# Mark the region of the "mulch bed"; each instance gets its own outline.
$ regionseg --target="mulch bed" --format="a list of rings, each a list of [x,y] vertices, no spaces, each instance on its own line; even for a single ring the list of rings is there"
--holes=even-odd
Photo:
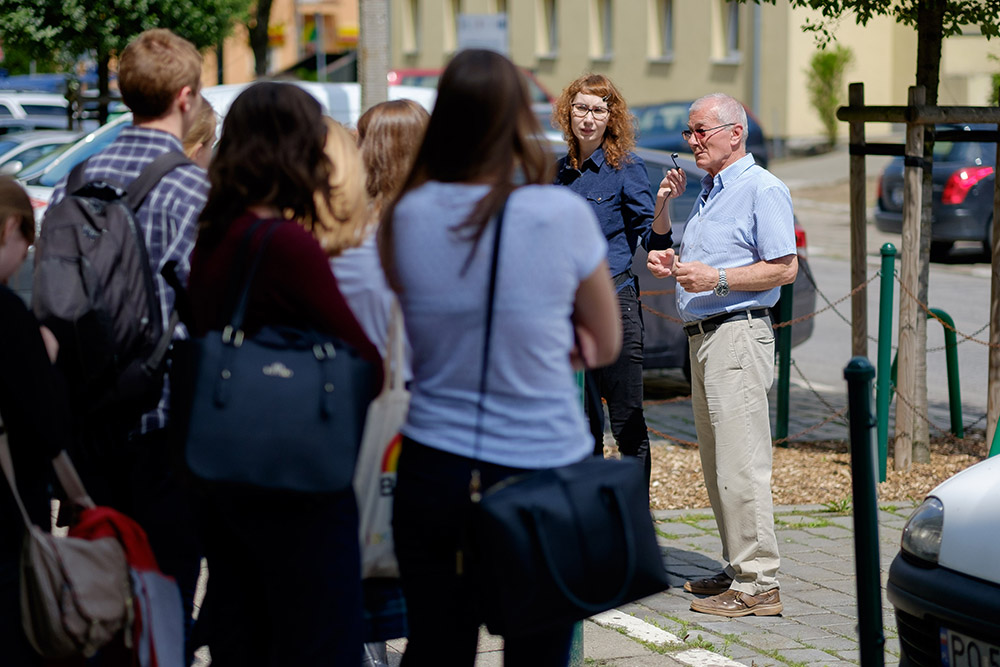
[[[772,493],[775,505],[827,504],[842,506],[851,499],[851,475],[849,443],[837,441],[791,443],[788,447],[775,447],[773,451]],[[988,451],[984,431],[969,431],[963,440],[948,436],[932,437],[930,463],[914,463],[908,471],[895,471],[891,454],[887,466],[887,480],[877,485],[879,502],[902,501],[919,501],[940,482],[984,459]],[[697,448],[666,444],[654,444],[650,495],[652,509],[693,509],[709,507]]]

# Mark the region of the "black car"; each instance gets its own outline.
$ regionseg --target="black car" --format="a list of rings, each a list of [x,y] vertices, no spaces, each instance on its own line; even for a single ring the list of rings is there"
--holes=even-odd
[[[644,309],[644,369],[681,368],[689,375],[688,341],[681,325],[676,307],[674,278],[657,279],[646,269],[646,253],[640,246],[634,259],[632,270],[638,276],[642,303],[654,312]],[[678,158],[678,164],[687,174],[687,187],[682,195],[669,201],[674,246],[678,247],[683,234],[684,225],[700,190],[700,181],[705,174],[691,159]],[[816,290],[811,278],[806,253],[806,234],[795,220],[796,247],[798,252],[799,270],[794,286],[793,319],[815,312]],[[674,168],[670,153],[657,150],[638,148],[635,152],[645,163],[654,198],[666,169]],[[814,326],[814,318],[809,318],[792,326],[792,346],[802,343],[810,337]],[[777,321],[777,304],[773,310],[772,321]]]
[[[638,129],[637,146],[651,148],[669,152],[687,153],[691,152],[687,142],[681,136],[681,132],[687,128],[690,107],[693,101],[682,101],[635,107],[630,108],[636,117]],[[768,143],[761,127],[755,116],[745,107],[748,120],[746,150],[753,154],[756,162],[766,168],[769,161]]]
[[[996,160],[996,143],[935,140],[933,152],[932,180],[933,184],[932,205],[931,256],[936,259],[945,258],[955,241],[968,241],[981,242],[988,254],[991,248],[993,219],[992,215]],[[879,181],[877,205],[874,216],[876,227],[883,232],[902,233],[904,166],[903,157],[896,157],[885,167]],[[951,131],[995,130],[997,126],[987,125],[958,124],[936,126],[936,132]]]

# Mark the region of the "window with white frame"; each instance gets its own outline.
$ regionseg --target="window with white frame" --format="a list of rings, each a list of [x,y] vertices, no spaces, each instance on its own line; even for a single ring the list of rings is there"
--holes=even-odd
[[[592,46],[591,50],[592,56],[597,59],[610,59],[613,54],[613,0],[596,0],[592,6],[592,27],[591,36]]]
[[[713,55],[716,60],[727,62],[738,62],[741,56],[740,49],[740,3],[729,0],[717,0],[713,5],[712,19],[713,27],[713,43],[712,47]]]
[[[402,26],[402,48],[404,53],[415,53],[419,51],[420,45],[420,19],[419,15],[420,5],[420,0],[406,0],[404,7]]]
[[[449,53],[454,52],[457,48],[458,20],[462,9],[461,4],[461,0],[447,0],[445,4],[445,9],[443,39],[444,52]]]
[[[546,57],[554,57],[558,51],[558,25],[557,0],[536,0],[538,23],[537,48],[539,55]]]
[[[651,59],[672,59],[674,46],[674,25],[673,0],[649,0],[649,5],[648,54]]]

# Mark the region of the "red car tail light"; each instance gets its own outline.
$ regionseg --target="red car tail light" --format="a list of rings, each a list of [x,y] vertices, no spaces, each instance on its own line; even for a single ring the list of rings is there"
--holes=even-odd
[[[942,204],[960,204],[964,201],[970,189],[979,182],[993,173],[993,167],[985,167],[963,168],[953,173],[949,178],[942,193]]]
[[[806,233],[803,227],[796,225],[794,230],[797,254],[804,256],[807,256],[807,244]]]

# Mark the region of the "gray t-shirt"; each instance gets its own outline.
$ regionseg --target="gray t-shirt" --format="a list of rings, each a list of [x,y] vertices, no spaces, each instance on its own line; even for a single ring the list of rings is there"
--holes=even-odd
[[[567,189],[554,186],[528,186],[517,189],[508,202],[502,234],[485,414],[478,456],[474,448],[488,280],[495,221],[491,221],[466,272],[462,271],[473,245],[454,231],[488,190],[487,186],[430,182],[407,194],[396,207],[394,221],[396,265],[404,291],[400,296],[412,356],[413,382],[409,415],[402,432],[414,440],[443,451],[508,466],[527,468],[554,467],[583,459],[594,447],[583,417],[582,402],[568,357],[574,340],[571,318],[577,287],[607,255],[607,246],[589,204]]]

